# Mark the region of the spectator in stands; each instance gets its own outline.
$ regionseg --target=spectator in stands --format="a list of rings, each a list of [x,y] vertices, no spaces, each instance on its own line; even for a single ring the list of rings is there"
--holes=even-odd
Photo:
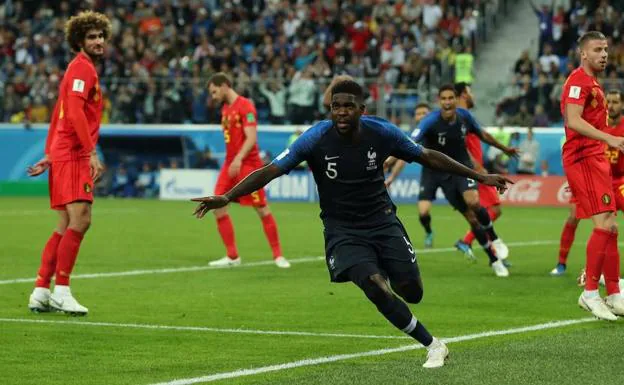
[[[326,82],[335,74],[347,72],[357,77],[376,78],[382,74],[385,84],[377,90],[391,101],[390,93],[399,88],[397,81],[403,65],[409,61],[418,79],[420,97],[426,97],[436,85],[453,80],[450,69],[455,65],[455,50],[461,46],[471,46],[475,55],[475,25],[481,27],[496,7],[484,6],[484,1],[450,0],[443,3],[436,0],[387,2],[383,1],[298,1],[296,6],[286,8],[279,1],[130,1],[126,0],[39,2],[15,0],[5,7],[0,35],[3,62],[0,68],[0,81],[4,88],[0,119],[6,121],[13,115],[23,111],[20,98],[42,96],[50,111],[53,106],[46,102],[53,100],[69,53],[63,42],[63,21],[80,9],[90,7],[106,13],[111,20],[113,34],[110,47],[99,69],[104,81],[102,87],[110,107],[107,115],[112,123],[163,123],[204,122],[201,98],[194,91],[196,78],[207,78],[217,70],[234,72],[235,87],[250,96],[259,89],[251,83],[257,79],[278,80],[287,90],[297,70],[312,67],[315,85],[322,77]],[[208,106],[205,121],[217,122],[220,114]],[[387,36],[390,50],[382,50]],[[479,15],[471,11],[479,7]],[[455,15],[463,15],[462,21]]]
[[[317,93],[316,84],[312,76],[312,72],[310,67],[296,73],[290,84],[289,89],[288,108],[289,106],[289,119],[292,124],[308,124],[312,123],[314,119],[317,100]]]
[[[422,11],[423,17],[423,22],[425,27],[429,30],[435,29],[438,25],[443,15],[442,9],[436,0],[425,0]]]
[[[217,159],[212,156],[211,150],[209,146],[206,146],[204,150],[201,154],[197,162],[194,166],[194,168],[203,169],[219,169],[219,164]]]
[[[160,185],[161,171],[165,168],[167,167],[165,162],[161,161],[159,161],[156,169],[153,173],[154,179],[154,190],[157,192],[161,191],[160,190]]]
[[[500,150],[491,145],[488,149],[486,156],[486,169],[490,172],[505,174],[509,171],[507,169],[509,161],[509,157]],[[503,126],[499,126],[497,130],[491,135],[499,142],[509,147],[511,143],[511,135],[509,132],[505,131]]]
[[[518,112],[510,118],[508,119],[507,124],[512,126],[516,126],[525,127],[532,125],[533,121],[533,118],[529,112],[527,104],[523,103],[519,107]]]
[[[554,0],[551,7],[543,3],[541,10],[537,8],[532,0],[530,1],[531,6],[538,19],[539,25],[539,51],[540,55],[543,50],[545,43],[552,42],[553,32],[553,9],[555,2]]]
[[[259,86],[259,90],[267,100],[270,108],[269,118],[270,124],[284,124],[286,117],[286,90],[282,83],[276,80],[267,81],[265,76]]]
[[[19,112],[23,111],[22,101],[20,96],[15,92],[15,87],[11,84],[7,84],[5,88],[3,100],[4,100],[3,113],[4,113],[3,120],[5,122],[11,121],[13,116]]]
[[[115,197],[131,197],[135,195],[134,193],[135,191],[134,187],[125,165],[120,164],[116,171],[114,175],[113,180],[111,191]]]
[[[36,96],[33,101],[32,108],[30,114],[30,121],[33,123],[43,123],[49,121],[49,110],[48,106],[44,102],[42,96]]]
[[[546,177],[550,175],[549,167],[548,162],[545,158],[541,161],[540,168],[540,174],[542,177]]]
[[[544,107],[540,104],[539,104],[535,106],[535,110],[532,125],[538,127],[548,127],[550,124],[548,115],[546,112]]]
[[[135,185],[137,196],[141,197],[145,197],[149,198],[155,196],[155,185],[154,174],[149,163],[144,161],[141,172],[140,171],[135,182]]]
[[[524,50],[521,55],[519,59],[515,62],[514,70],[515,74],[520,76],[527,75],[532,75],[534,71],[533,63],[529,55],[529,50]]]
[[[553,69],[553,64],[557,69],[560,64],[560,60],[558,56],[553,53],[552,47],[550,43],[545,43],[543,47],[543,54],[539,57],[539,61],[542,71],[546,73],[550,73]]]
[[[528,127],[526,138],[520,143],[519,147],[520,151],[520,156],[517,171],[518,174],[527,174],[534,175],[537,162],[539,155],[539,142],[534,139],[533,132],[533,127]]]
[[[543,73],[538,74],[538,81],[536,86],[531,89],[529,97],[529,103],[534,107],[537,105],[541,105],[545,109],[549,109],[551,102],[550,95],[552,91],[553,85],[549,82],[547,76]],[[558,101],[555,105],[559,106]]]
[[[475,16],[472,8],[467,8],[464,13],[464,15],[460,23],[462,32],[461,33],[465,40],[471,42],[471,49],[474,50],[475,48],[474,44],[476,41],[477,24],[477,20]]]
[[[112,193],[113,177],[113,173],[111,169],[103,163],[103,170],[101,175],[99,179],[95,181],[94,188],[94,194],[97,196],[105,197],[110,195]]]
[[[472,84],[474,80],[473,76],[474,70],[473,66],[474,64],[474,57],[472,54],[472,48],[468,45],[464,47],[463,51],[455,56],[455,83],[464,82],[468,84]]]

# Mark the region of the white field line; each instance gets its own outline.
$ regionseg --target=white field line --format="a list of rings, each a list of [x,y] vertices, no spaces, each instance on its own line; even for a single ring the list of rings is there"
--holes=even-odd
[[[182,379],[178,379],[167,382],[156,383],[152,385],[187,385],[235,378],[285,370],[301,367],[318,365],[327,363],[372,356],[379,356],[394,353],[425,348],[419,344],[413,344],[394,348],[381,349],[363,352],[322,357],[302,360],[256,368],[244,369],[228,372],[219,373],[198,377]],[[497,336],[517,334],[556,328],[595,321],[597,321],[593,318],[582,318],[584,319],[568,320],[551,322],[524,327],[493,331],[466,335],[442,339],[446,343],[453,343]]]
[[[291,331],[269,330],[245,329],[221,328],[194,326],[179,326],[165,325],[122,323],[96,322],[80,321],[58,320],[32,319],[18,318],[0,318],[0,323],[23,323],[46,324],[60,324],[101,327],[124,328],[177,331],[187,331],[242,334],[263,335],[273,335],[315,337],[348,338],[365,339],[387,339],[392,340],[396,339],[400,340],[411,339],[411,337],[405,336],[376,335],[358,334]]]
[[[216,267],[204,265],[194,266],[156,269],[148,269],[113,272],[101,273],[79,274],[72,275],[72,279],[87,279],[117,277],[144,275],[162,274],[186,272],[223,269],[227,269],[232,267]],[[539,241],[511,242],[506,244],[511,247],[528,247],[559,244],[559,240],[540,240]],[[448,248],[424,249],[419,249],[415,250],[417,255],[441,253],[455,251],[453,246]],[[307,257],[288,259],[292,263],[304,263],[315,262],[326,259],[323,255],[314,257]],[[4,285],[20,283],[27,283],[34,282],[35,278],[20,278],[4,280],[0,280],[0,285]],[[265,261],[261,261],[245,263],[235,268],[263,266],[275,264],[271,259]]]

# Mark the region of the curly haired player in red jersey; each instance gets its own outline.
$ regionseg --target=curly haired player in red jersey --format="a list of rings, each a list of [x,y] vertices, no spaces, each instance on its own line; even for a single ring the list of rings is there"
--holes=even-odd
[[[616,210],[610,164],[605,155],[605,143],[610,147],[620,151],[624,150],[624,137],[615,136],[608,132],[608,119],[606,98],[595,76],[606,68],[608,53],[607,38],[600,32],[590,31],[582,35],[578,42],[581,59],[581,66],[573,71],[564,84],[561,100],[561,111],[565,121],[566,140],[562,151],[563,165],[575,206],[576,217],[580,219],[592,218],[594,229],[587,244],[585,269],[587,276],[584,292],[579,297],[578,304],[584,309],[591,312],[598,318],[608,320],[616,320],[618,315],[624,315],[624,301],[620,295],[619,282],[619,253],[617,247],[618,230],[615,215]],[[605,302],[600,296],[598,288],[600,275],[604,272],[608,296]]]
[[[564,274],[566,270],[569,251],[574,241],[577,227],[580,220],[576,216],[575,206],[573,205],[567,218],[561,235],[558,262],[554,269],[550,272],[551,276],[560,276]],[[606,151],[606,155],[611,167],[611,172],[613,180],[613,193],[615,197],[616,210],[624,212],[624,155],[616,148],[608,147]],[[622,101],[622,91],[614,89],[606,93],[609,120],[607,133],[617,136],[624,136],[624,119],[622,115],[623,106]],[[585,270],[583,269],[578,280],[580,286],[584,286],[586,278]],[[600,282],[604,284],[604,276],[602,276]],[[622,284],[622,280],[620,280],[620,285]]]
[[[95,147],[98,139],[103,105],[98,75],[94,63],[104,55],[106,42],[111,35],[111,24],[105,15],[90,11],[85,11],[69,19],[65,26],[65,36],[69,45],[77,54],[67,67],[60,85],[58,99],[53,113],[45,148],[45,157],[27,170],[30,176],[37,176],[49,169],[49,188],[51,208],[59,213],[59,221],[55,230],[45,246],[33,293],[29,299],[29,308],[36,313],[54,310],[80,315],[87,315],[88,309],[76,301],[69,288],[70,278],[83,237],[90,226],[94,182],[101,174],[103,167],[96,153]],[[55,274],[54,293],[50,293],[50,281]]]
[[[218,178],[214,191],[216,195],[222,195],[251,173],[264,165],[259,155],[259,150],[257,144],[257,117],[256,110],[252,101],[237,94],[233,88],[231,79],[225,73],[217,73],[208,81],[208,86],[211,97],[218,102],[223,103],[221,114],[222,118],[222,126],[226,148],[226,158]],[[268,206],[264,189],[260,189],[248,195],[241,197],[236,201],[241,205],[254,207],[261,219],[265,234],[272,250],[274,261],[279,268],[287,268],[291,265],[282,255],[281,247],[276,222]],[[238,253],[236,245],[233,225],[226,207],[214,210],[217,226],[226,249],[227,256],[209,263],[212,266],[235,266],[241,264],[241,259]]]

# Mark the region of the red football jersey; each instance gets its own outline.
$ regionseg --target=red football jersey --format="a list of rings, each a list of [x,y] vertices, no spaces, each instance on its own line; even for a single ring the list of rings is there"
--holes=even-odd
[[[481,144],[481,139],[476,134],[472,133],[468,133],[465,140],[467,149],[470,155],[477,161],[479,165],[483,166],[483,152]]]
[[[224,104],[221,111],[222,120],[221,120],[226,148],[226,163],[231,162],[240,150],[246,138],[244,128],[249,127],[257,128],[257,115],[255,107],[252,101],[239,95],[231,105]],[[243,160],[243,162],[256,162],[260,161],[258,146],[256,141],[256,143]]]
[[[581,66],[570,74],[565,83],[563,88],[560,107],[563,116],[565,113],[565,108],[566,104],[575,104],[583,106],[582,118],[597,129],[603,131],[607,129],[608,116],[607,111],[607,103],[602,89],[595,77],[588,75]],[[588,138],[569,128],[565,125],[566,141],[563,147],[562,155],[564,164],[571,164],[581,159],[589,156],[602,154],[605,150],[605,144],[600,141]]]
[[[84,112],[88,126],[88,133],[94,145],[97,143],[103,107],[102,95],[96,70],[91,60],[82,53],[78,53],[74,59],[69,63],[59,87],[59,94],[52,118],[48,134],[49,138],[46,152],[52,161],[65,161],[90,157],[90,149],[83,148],[75,129],[66,118],[68,101],[69,96],[78,96],[84,100]]]
[[[611,165],[611,169],[613,178],[616,179],[624,177],[624,157],[619,149],[609,147],[606,151],[606,155]],[[613,127],[608,127],[608,132],[613,135],[616,136],[624,137],[624,118],[621,118],[617,125]]]

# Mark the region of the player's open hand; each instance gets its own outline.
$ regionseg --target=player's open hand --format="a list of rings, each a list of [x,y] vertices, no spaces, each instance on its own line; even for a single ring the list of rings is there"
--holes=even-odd
[[[519,148],[513,147],[509,148],[508,149],[505,153],[507,155],[514,158],[518,158],[520,154],[520,152]]]
[[[495,174],[487,174],[481,182],[484,184],[496,187],[499,193],[505,192],[508,184],[514,184],[514,182],[507,178],[501,175]]]
[[[389,175],[385,180],[384,183],[386,188],[389,188],[393,182],[394,181],[394,177],[393,175]]]
[[[224,195],[220,195],[218,196],[212,196],[199,198],[195,198],[191,199],[192,202],[201,202],[196,208],[193,214],[199,219],[203,218],[210,210],[216,209],[224,207],[229,203],[229,199]]]
[[[45,157],[40,160],[32,166],[28,167],[27,172],[30,177],[34,177],[42,174],[43,173],[50,167],[51,163],[47,155]]]

